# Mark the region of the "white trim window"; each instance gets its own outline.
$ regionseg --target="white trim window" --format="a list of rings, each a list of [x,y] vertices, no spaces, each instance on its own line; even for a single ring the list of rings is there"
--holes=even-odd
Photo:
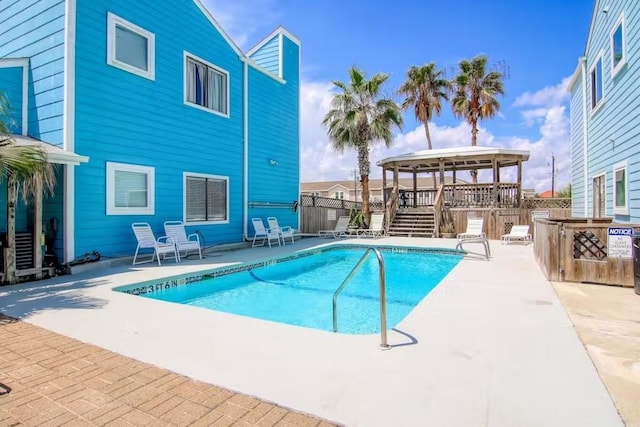
[[[111,13],[108,13],[107,48],[107,63],[110,65],[151,80],[155,80],[155,38],[154,34],[138,26]]]
[[[611,57],[612,77],[615,77],[619,71],[623,68],[626,63],[626,54],[625,23],[624,16],[622,14],[614,26],[610,36],[611,48]]]
[[[344,199],[344,192],[342,191],[336,191],[334,194],[334,198],[337,199]]]
[[[186,52],[185,51],[184,74],[184,103],[228,118],[229,104],[229,73],[222,69],[204,60]]]
[[[594,113],[602,103],[604,98],[603,87],[603,62],[602,53],[600,55],[592,67],[590,73],[591,101],[591,109]]]
[[[606,200],[607,196],[606,191],[606,172],[605,172],[592,176],[592,209],[593,207],[592,216],[596,218],[606,217],[607,208],[607,204]]]
[[[613,198],[614,214],[621,215],[629,215],[628,198],[628,171],[626,162],[622,162],[613,166]]]
[[[155,214],[154,199],[155,171],[153,167],[107,162],[106,167],[106,211],[107,215],[151,215]]]
[[[183,174],[184,180],[184,200],[183,205],[184,209],[183,214],[185,223],[190,225],[218,223],[229,223],[229,177],[213,175],[186,172]]]

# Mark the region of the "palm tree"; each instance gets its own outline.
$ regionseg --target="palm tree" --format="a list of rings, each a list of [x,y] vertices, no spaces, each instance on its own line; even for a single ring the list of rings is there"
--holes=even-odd
[[[433,62],[422,66],[412,66],[407,73],[407,80],[403,83],[399,89],[399,94],[406,96],[401,106],[404,111],[413,108],[416,119],[424,125],[428,148],[430,151],[433,147],[430,134],[429,123],[435,115],[440,115],[442,108],[442,101],[449,99],[448,93],[452,84],[447,79],[443,78],[444,71],[436,69],[436,64]],[[436,175],[433,171],[433,181],[434,189],[436,186]]]
[[[380,89],[389,76],[382,73],[375,74],[371,79],[367,79],[365,73],[356,67],[352,67],[349,71],[350,82],[346,83],[338,81],[332,83],[340,90],[332,99],[330,111],[326,114],[322,123],[328,130],[328,135],[332,143],[334,150],[341,152],[346,148],[353,148],[357,151],[362,190],[362,211],[367,221],[369,217],[369,176],[370,172],[369,145],[377,141],[383,141],[388,148],[392,142],[392,130],[393,126],[400,128],[403,121],[400,108],[394,100],[380,96]]]
[[[14,277],[16,256],[15,249],[15,224],[17,193],[18,185],[21,190],[23,200],[26,202],[29,198],[38,196],[45,190],[52,194],[55,183],[55,172],[52,165],[46,161],[46,153],[38,147],[17,146],[10,133],[13,122],[10,112],[10,105],[4,93],[0,92],[0,182],[7,179],[7,262],[5,266],[8,281],[13,282],[17,279]]]
[[[459,73],[452,81],[454,96],[452,102],[452,109],[455,116],[464,118],[471,127],[471,146],[477,146],[478,121],[494,117],[500,109],[500,104],[495,96],[504,95],[503,74],[495,71],[487,72],[486,67],[488,59],[485,55],[480,55],[469,61],[465,60],[459,62]],[[471,170],[473,183],[477,183],[477,170]]]

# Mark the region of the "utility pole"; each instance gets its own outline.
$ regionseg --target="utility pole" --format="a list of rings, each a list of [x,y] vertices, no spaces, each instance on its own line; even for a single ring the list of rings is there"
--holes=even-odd
[[[354,201],[357,201],[357,174],[358,170],[359,169],[355,168],[351,170],[352,175],[353,173],[354,179]]]
[[[555,197],[555,157],[552,152],[551,171],[551,184],[552,198]]]

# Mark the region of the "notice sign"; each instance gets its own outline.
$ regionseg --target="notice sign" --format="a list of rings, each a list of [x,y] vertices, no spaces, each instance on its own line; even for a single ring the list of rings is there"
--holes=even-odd
[[[608,248],[608,257],[632,258],[632,237],[634,234],[634,229],[631,227],[608,227],[608,240],[607,244]]]
[[[532,211],[531,214],[532,222],[535,222],[536,218],[540,218],[545,219],[549,218],[550,214],[551,213],[547,210],[540,210],[536,211]]]

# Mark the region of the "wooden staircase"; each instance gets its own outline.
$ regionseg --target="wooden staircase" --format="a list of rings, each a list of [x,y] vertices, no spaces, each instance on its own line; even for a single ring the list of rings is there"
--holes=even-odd
[[[390,226],[387,235],[392,236],[417,237],[434,237],[435,219],[435,215],[433,210],[422,212],[403,211],[402,209],[397,212],[393,222]]]

